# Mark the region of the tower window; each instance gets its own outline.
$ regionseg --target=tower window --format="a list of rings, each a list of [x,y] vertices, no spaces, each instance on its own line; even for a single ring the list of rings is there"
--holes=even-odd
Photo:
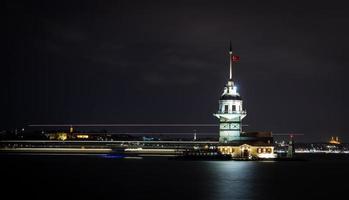
[[[232,105],[232,111],[236,111],[236,106],[234,105]]]
[[[228,113],[228,105],[225,105],[224,110],[225,113]]]

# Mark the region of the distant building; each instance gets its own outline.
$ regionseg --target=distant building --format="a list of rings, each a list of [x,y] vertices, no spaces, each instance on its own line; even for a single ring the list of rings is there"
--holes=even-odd
[[[338,137],[339,136],[335,137],[332,136],[328,143],[331,144],[341,144]]]
[[[219,143],[218,148],[221,153],[226,154],[230,154],[236,158],[275,158],[273,142],[273,137],[271,132],[256,132],[246,133],[242,131],[242,120],[247,114],[243,107],[243,101],[232,78],[233,68],[233,63],[239,61],[239,57],[232,54],[231,44],[230,47],[229,55],[230,61],[230,74],[229,79],[220,98],[218,112],[214,114],[219,120]]]

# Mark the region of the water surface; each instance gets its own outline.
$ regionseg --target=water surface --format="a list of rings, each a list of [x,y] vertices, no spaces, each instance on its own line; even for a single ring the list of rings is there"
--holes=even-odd
[[[61,199],[166,199],[294,199],[336,198],[347,194],[347,183],[349,179],[349,155],[308,155],[309,161],[260,162],[250,161],[177,161],[164,158],[125,159],[118,157],[106,157],[94,155],[85,156],[81,155],[0,155],[2,188],[1,197],[8,195],[15,199],[23,197],[38,199],[49,199],[53,197]]]

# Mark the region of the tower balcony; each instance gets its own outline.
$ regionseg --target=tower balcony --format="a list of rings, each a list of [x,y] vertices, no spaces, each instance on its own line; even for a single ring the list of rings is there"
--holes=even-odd
[[[226,121],[242,120],[247,114],[247,112],[245,111],[231,111],[227,110],[229,111],[219,111],[213,115],[215,116],[221,120]]]
[[[217,114],[233,114],[246,115],[247,113],[245,110],[241,111],[236,111],[228,110],[226,111],[218,111]]]

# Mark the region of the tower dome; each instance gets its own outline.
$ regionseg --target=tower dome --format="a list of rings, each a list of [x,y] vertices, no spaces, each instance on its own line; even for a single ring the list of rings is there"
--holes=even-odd
[[[220,100],[242,100],[242,98],[241,98],[239,93],[237,92],[237,88],[238,87],[234,86],[234,82],[230,79],[229,80],[225,87],[224,88],[223,94],[221,95]]]

